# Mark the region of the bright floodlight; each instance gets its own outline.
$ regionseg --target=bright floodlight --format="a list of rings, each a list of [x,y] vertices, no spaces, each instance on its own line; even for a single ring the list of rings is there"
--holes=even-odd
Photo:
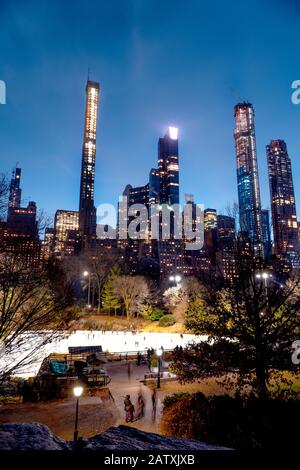
[[[174,276],[171,275],[169,278],[170,281],[174,281]]]
[[[83,387],[81,386],[76,386],[73,388],[73,392],[76,397],[80,397],[82,395],[83,391]]]
[[[268,274],[265,272],[263,272],[262,275],[263,279],[267,279],[268,278]]]
[[[89,275],[89,272],[88,271],[84,271],[83,273],[83,277],[84,275],[85,277]]]
[[[256,278],[261,278],[261,274],[256,274]]]
[[[159,357],[162,356],[162,349],[157,349],[156,351],[156,355]]]
[[[169,129],[169,135],[171,139],[176,140],[177,140],[178,136],[178,128],[170,126]]]
[[[175,281],[178,282],[182,281],[181,280],[181,276],[180,275],[176,275],[175,277]]]

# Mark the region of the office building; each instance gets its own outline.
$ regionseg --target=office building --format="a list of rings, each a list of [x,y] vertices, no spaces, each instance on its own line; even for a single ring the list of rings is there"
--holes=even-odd
[[[79,247],[79,215],[78,211],[57,210],[55,215],[54,226],[54,253],[56,256],[60,256],[73,254],[77,252]]]

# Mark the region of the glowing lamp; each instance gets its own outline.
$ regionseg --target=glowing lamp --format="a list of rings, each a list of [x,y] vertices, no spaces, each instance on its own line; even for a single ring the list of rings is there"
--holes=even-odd
[[[174,140],[177,140],[178,138],[178,128],[170,126],[169,129],[169,137]]]
[[[80,397],[82,395],[83,391],[83,387],[81,386],[75,386],[73,389],[74,396],[76,397]]]

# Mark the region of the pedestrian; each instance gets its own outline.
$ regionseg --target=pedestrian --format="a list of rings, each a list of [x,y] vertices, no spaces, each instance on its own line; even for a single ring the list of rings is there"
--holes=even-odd
[[[155,420],[156,416],[156,406],[157,400],[156,391],[155,387],[152,392],[151,401],[152,399],[152,419]]]
[[[142,359],[141,355],[140,351],[139,353],[138,351],[137,358],[137,365],[139,366],[141,362],[141,357]]]
[[[125,419],[126,422],[133,422],[134,414],[134,407],[130,399],[130,395],[126,395],[124,401]]]
[[[137,419],[144,417],[144,413],[145,403],[142,394],[139,394],[138,398],[137,407],[138,412],[137,415]]]

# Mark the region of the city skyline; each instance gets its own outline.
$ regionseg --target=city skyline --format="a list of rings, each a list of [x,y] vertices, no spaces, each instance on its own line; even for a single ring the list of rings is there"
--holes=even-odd
[[[159,50],[155,47],[154,55],[148,51],[149,39],[159,27],[146,20],[147,6],[138,7],[134,1],[132,9],[127,10],[126,19],[130,34],[120,29],[110,52],[108,41],[103,43],[103,57],[96,51],[102,37],[93,21],[88,28],[95,44],[74,33],[82,10],[74,5],[73,24],[67,39],[75,38],[75,47],[81,45],[79,58],[69,46],[64,49],[64,56],[55,56],[60,41],[64,40],[63,31],[64,10],[57,26],[57,40],[49,45],[52,27],[41,29],[49,18],[56,19],[56,11],[50,7],[32,12],[37,2],[30,2],[28,10],[19,9],[17,17],[13,17],[14,9],[4,2],[1,33],[8,48],[2,52],[6,67],[0,70],[0,75],[7,85],[7,104],[0,107],[1,118],[2,168],[9,176],[17,160],[23,171],[23,198],[25,203],[32,199],[53,217],[57,208],[77,209],[82,134],[82,119],[84,112],[84,85],[89,65],[91,79],[99,80],[103,93],[103,100],[100,104],[100,116],[96,170],[95,205],[105,202],[116,204],[124,186],[129,182],[134,186],[146,183],[146,172],[155,158],[157,137],[165,132],[169,125],[178,126],[179,132],[181,177],[180,200],[186,192],[194,194],[196,201],[223,213],[227,204],[237,200],[233,130],[234,124],[233,107],[241,98],[252,102],[255,110],[257,150],[263,208],[270,208],[265,146],[274,138],[287,141],[293,168],[296,203],[300,198],[300,187],[297,176],[300,169],[297,130],[300,108],[291,103],[291,82],[298,77],[296,64],[287,67],[288,58],[282,55],[289,45],[290,56],[298,54],[295,24],[291,11],[278,1],[272,11],[273,26],[281,23],[282,17],[289,16],[289,29],[279,41],[259,13],[249,12],[249,21],[241,22],[245,30],[238,43],[232,48],[237,30],[233,23],[237,16],[242,17],[243,6],[228,6],[233,15],[228,25],[220,30],[228,39],[218,52],[219,44],[206,48],[207,42],[213,38],[206,26],[200,32],[196,20],[192,21],[193,13],[199,20],[201,11],[194,2],[188,11],[182,12],[179,2],[174,2],[171,14],[168,20],[178,33],[178,37],[174,38],[174,53],[170,53],[170,43],[163,33]],[[14,22],[29,20],[30,13],[40,18],[36,31],[41,35],[43,47],[35,49],[31,30],[27,28],[24,59],[17,57],[13,65],[7,55],[11,47],[19,45],[5,39],[9,33],[5,25],[10,18]],[[247,36],[252,21],[256,20],[257,33],[259,37],[268,30],[270,38],[265,47],[270,51],[276,46],[282,62],[279,70],[275,59],[266,60],[266,50],[261,58],[257,39],[250,52]],[[214,17],[210,8],[206,6],[202,12],[213,26],[213,32],[217,31],[222,19],[222,6]],[[178,58],[173,65],[176,74],[169,74],[161,59],[168,51],[170,60]],[[184,24],[191,20],[191,32],[184,39],[179,24],[180,12]],[[138,51],[142,61],[141,70],[134,70],[129,66]],[[102,21],[109,20],[111,25],[113,8],[105,6]],[[47,51],[49,62],[39,69],[33,64],[39,64]],[[39,183],[39,175],[48,175],[43,188]],[[46,89],[42,79],[46,73],[50,74]],[[166,14],[167,7],[160,4],[160,11]],[[137,51],[132,46],[138,44],[142,49]],[[29,55],[33,61],[24,63]],[[121,51],[121,39],[126,40]],[[234,65],[239,58],[239,69]],[[253,70],[253,57],[257,63]],[[183,77],[188,80],[184,87]],[[222,199],[219,191],[222,186]],[[116,23],[121,21],[118,15]]]

